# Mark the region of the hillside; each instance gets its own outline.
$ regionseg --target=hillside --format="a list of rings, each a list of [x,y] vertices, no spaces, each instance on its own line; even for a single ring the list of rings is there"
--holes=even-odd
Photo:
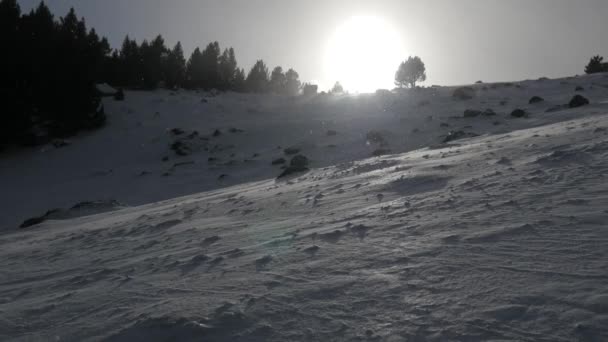
[[[454,100],[454,88],[435,88],[409,93],[298,99],[231,94],[215,96],[183,92],[127,93],[127,102],[105,101],[110,125],[101,131],[75,138],[70,146],[15,152],[0,160],[4,233],[0,237],[0,340],[130,341],[444,341],[448,340],[601,341],[608,339],[608,230],[604,227],[608,213],[608,186],[604,179],[608,168],[608,77],[602,74],[568,79],[527,81],[511,85],[476,84],[473,100]],[[56,207],[68,208],[79,201],[112,199],[130,206],[121,210],[64,220],[50,220],[19,231],[16,227],[26,218]],[[293,145],[312,161],[310,172],[277,180],[280,168],[270,163]],[[187,156],[176,156],[168,145],[198,130]],[[554,107],[569,102],[579,85],[592,104],[578,108]],[[464,109],[493,109],[497,115],[463,118]],[[472,136],[442,144],[450,131]],[[515,108],[525,109],[529,116],[517,119],[508,115]],[[386,143],[383,148],[367,135],[376,130]],[[391,151],[386,156],[370,157],[379,147]],[[546,101],[528,105],[531,96],[542,96]]]
[[[185,91],[127,92],[126,102],[104,101],[109,123],[104,129],[70,139],[71,145],[57,149],[52,144],[27,151],[4,151],[0,160],[0,207],[0,230],[12,230],[25,220],[56,208],[69,208],[78,203],[89,201],[115,201],[130,207],[257,180],[273,178],[281,173],[280,166],[270,165],[273,160],[284,156],[283,149],[296,146],[310,159],[313,169],[370,157],[378,149],[393,153],[401,153],[441,143],[451,130],[482,135],[506,132],[601,113],[608,107],[608,77],[600,74],[567,79],[527,81],[511,84],[475,84],[474,99],[462,101],[453,99],[454,87],[432,88],[409,92],[353,96],[321,96],[311,99],[235,94],[212,95]],[[582,109],[545,111],[569,102],[579,85],[586,89],[581,93],[593,103]],[[466,109],[482,110],[492,108],[498,115],[489,117],[462,118]],[[186,156],[179,156],[169,147],[177,140],[192,151]],[[515,119],[508,115],[516,108],[524,109],[531,114],[527,119]],[[369,132],[378,132],[388,147],[369,141]],[[540,96],[546,100],[536,104],[527,104],[532,96]],[[175,127],[184,132],[180,136],[170,133]],[[219,137],[212,136],[216,129],[222,133]]]

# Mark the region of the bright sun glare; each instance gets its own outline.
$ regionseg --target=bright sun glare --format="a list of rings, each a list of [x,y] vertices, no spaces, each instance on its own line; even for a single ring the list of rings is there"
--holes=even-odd
[[[325,74],[327,81],[332,83],[338,81],[343,85],[345,90],[352,92],[372,92],[381,88],[391,89],[394,85],[394,75],[401,61],[407,59],[402,39],[397,30],[393,28],[390,24],[381,18],[369,16],[355,16],[336,29],[330,38],[327,46],[325,60]]]

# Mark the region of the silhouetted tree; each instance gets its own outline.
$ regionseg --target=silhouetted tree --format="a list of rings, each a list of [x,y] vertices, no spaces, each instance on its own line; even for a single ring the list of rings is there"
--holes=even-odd
[[[608,63],[603,63],[604,58],[598,55],[599,56],[596,56],[592,57],[589,63],[586,67],[585,69],[585,73],[590,74],[604,72],[608,72]]]
[[[193,88],[197,88],[202,86],[204,78],[203,71],[203,65],[202,54],[198,46],[193,52],[187,63],[186,78],[188,87]]]
[[[426,69],[424,64],[421,59],[417,56],[413,57],[410,56],[407,61],[401,63],[396,73],[395,78],[395,84],[399,87],[408,87],[415,88],[417,82],[421,81],[422,82],[426,80]]]
[[[299,75],[295,70],[291,69],[290,69],[286,72],[285,76],[286,80],[285,89],[285,94],[293,96],[298,94],[301,86],[301,83],[299,79]]]
[[[26,107],[25,86],[20,75],[23,70],[19,66],[20,52],[23,48],[19,36],[21,10],[16,0],[2,0],[0,3],[0,42],[2,42],[2,52],[0,52],[0,65],[2,77],[0,77],[0,104],[3,108],[0,111],[0,145],[7,142],[20,139],[30,125],[31,112]]]
[[[309,96],[316,95],[318,91],[318,86],[314,84],[306,83],[303,86],[303,95],[305,96]]]
[[[120,78],[119,85],[132,87],[141,86],[143,81],[143,68],[142,57],[139,46],[135,40],[131,40],[127,35],[122,44],[119,56],[120,66],[119,64],[118,71]]]
[[[167,87],[171,89],[178,87],[183,85],[185,79],[186,71],[186,63],[183,52],[182,46],[180,42],[178,42],[171,51],[168,52],[165,60],[164,61],[164,68],[165,82]]]
[[[344,91],[343,86],[339,83],[341,82],[336,82],[330,92],[334,94],[337,94],[344,93]]]
[[[214,42],[209,44],[202,53],[201,58],[201,76],[202,82],[201,87],[208,90],[211,89],[221,89],[221,79],[219,69],[220,46],[218,42]]]
[[[143,68],[143,85],[148,89],[153,89],[157,87],[161,81],[165,79],[164,75],[163,60],[167,55],[167,49],[165,46],[163,37],[159,34],[154,40],[149,43],[145,40],[140,47],[141,61]]]
[[[269,86],[271,91],[277,94],[283,94],[285,93],[286,85],[286,76],[283,72],[283,71],[282,67],[278,66],[273,69],[273,70],[270,77],[270,82]]]
[[[87,31],[84,19],[78,19],[73,8],[60,20],[56,21],[47,6],[42,2],[28,14],[21,16],[17,3],[12,0],[0,0],[0,35],[4,50],[0,54],[0,65],[2,77],[0,79],[0,98],[3,108],[0,125],[0,143],[12,142],[31,143],[43,142],[51,136],[62,136],[72,134],[83,128],[91,128],[103,124],[105,119],[95,87],[95,83],[110,49],[106,40],[100,39],[94,30]]]
[[[237,73],[237,63],[234,51],[232,47],[225,50],[219,58],[218,65],[220,80],[220,89],[225,90],[231,89],[234,90],[236,73]]]
[[[244,92],[247,90],[246,85],[246,80],[245,73],[244,69],[240,68],[241,69],[237,68],[235,74],[232,87],[232,90],[239,92]]]
[[[264,60],[258,60],[251,69],[248,75],[246,80],[246,84],[247,90],[251,92],[262,93],[269,91],[269,82],[268,69],[263,61]]]

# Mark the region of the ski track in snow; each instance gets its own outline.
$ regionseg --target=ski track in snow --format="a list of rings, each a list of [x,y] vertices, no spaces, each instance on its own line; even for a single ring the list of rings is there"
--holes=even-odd
[[[167,152],[167,127],[194,128],[186,122],[202,104],[195,93],[127,93],[128,102],[109,103],[110,127],[79,139],[64,149],[14,154],[2,160],[3,209],[2,222],[8,226],[0,237],[0,341],[407,341],[608,341],[608,184],[608,105],[608,90],[596,84],[608,82],[605,74],[562,80],[521,82],[522,88],[510,87],[480,91],[476,99],[463,102],[452,100],[450,87],[380,102],[374,95],[297,103],[275,97],[258,104],[259,97],[230,95],[209,99],[216,109],[201,125],[209,132],[222,128],[221,144],[234,144],[239,155],[261,154],[248,170],[244,161],[230,167],[207,164],[210,153],[200,151],[182,159],[172,156],[168,165],[194,159],[194,166],[177,167],[170,177],[162,177],[168,166],[160,160]],[[64,220],[50,220],[24,230],[14,229],[24,219],[54,207],[67,207],[79,201],[99,199],[105,195],[133,206],[113,212]],[[281,154],[276,147],[298,145],[313,162],[313,171],[282,180],[273,179],[281,171],[269,163]],[[496,103],[508,97],[511,104],[503,110],[521,107],[532,113],[529,119],[511,119],[503,113],[491,118],[448,119],[468,108],[502,110]],[[369,159],[373,147],[364,142],[369,130],[384,131],[395,154]],[[578,84],[586,86],[592,106],[545,113],[554,104],[568,102]],[[480,137],[439,144],[448,131],[470,126]],[[74,158],[85,158],[50,170],[44,179],[36,166]],[[102,154],[104,138],[117,150],[113,157]],[[546,98],[545,104],[525,105],[532,94]],[[173,124],[167,112],[174,107],[183,111]],[[140,112],[162,112],[159,119],[136,116]],[[112,169],[110,175],[87,174],[85,170]],[[403,137],[406,127],[427,131]],[[231,179],[218,185],[217,174],[229,174]],[[333,140],[339,147],[329,154],[325,146]],[[26,205],[20,200],[35,193],[41,194]],[[155,148],[132,149],[146,140]],[[426,96],[432,98],[430,106],[416,106]],[[239,110],[245,118],[223,120]],[[143,168],[152,173],[142,178],[133,175]],[[337,138],[324,135],[328,128],[340,132]],[[20,177],[15,174],[21,163],[28,166]],[[231,126],[245,130],[241,133],[227,133]],[[288,114],[298,118],[295,123],[285,123]],[[451,128],[440,127],[440,122],[450,122]],[[132,106],[134,114],[121,111]],[[326,115],[326,125],[318,123]]]

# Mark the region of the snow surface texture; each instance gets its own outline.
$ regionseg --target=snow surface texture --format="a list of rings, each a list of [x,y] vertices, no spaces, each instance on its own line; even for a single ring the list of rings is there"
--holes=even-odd
[[[399,94],[305,100],[225,94],[203,102],[196,93],[128,93],[126,102],[106,101],[110,126],[59,149],[16,153],[0,160],[4,233],[0,237],[0,340],[31,341],[444,341],[608,341],[608,182],[608,94],[606,74],[559,80],[528,81],[509,86],[476,85],[476,98],[464,102],[452,98],[453,87]],[[76,202],[113,199],[133,206],[108,213],[44,222],[26,229],[15,229],[25,218],[38,215],[53,207],[69,208]],[[276,181],[281,170],[270,162],[284,154],[277,147],[297,146],[312,162],[313,171]],[[202,132],[189,156],[177,157],[166,147],[174,138],[171,128]],[[579,84],[592,104],[580,108],[545,110],[569,102]],[[385,149],[405,153],[368,158],[378,146],[365,135],[373,130],[383,133]],[[450,131],[459,130],[482,135],[440,144]],[[496,110],[497,116],[462,118],[464,109]],[[515,107],[526,110],[528,118],[513,118],[508,115]],[[528,100],[537,94],[546,100],[529,106]],[[193,195],[156,202],[185,192]],[[230,134],[231,126],[244,131]],[[223,133],[213,138],[215,128]]]

